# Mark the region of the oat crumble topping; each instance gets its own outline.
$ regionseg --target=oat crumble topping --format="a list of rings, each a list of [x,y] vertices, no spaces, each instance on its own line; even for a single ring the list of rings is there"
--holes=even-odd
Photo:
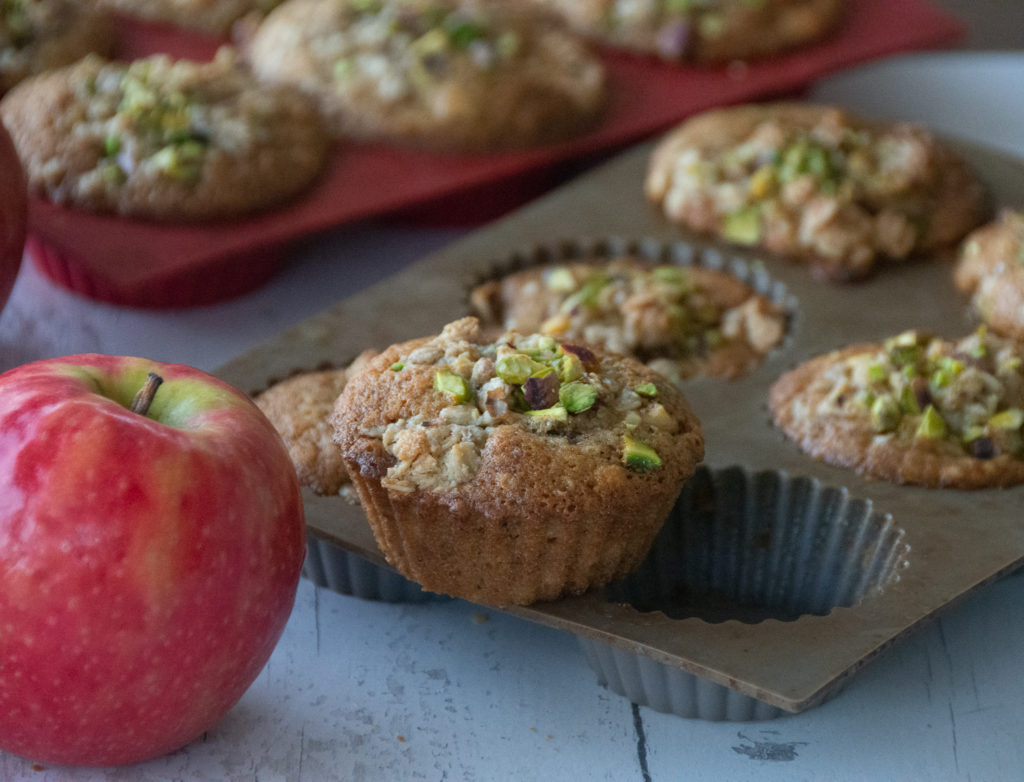
[[[910,330],[886,341],[878,352],[856,355],[831,368],[822,379],[832,390],[820,403],[817,414],[827,416],[868,416],[879,437],[929,438],[955,444],[977,459],[988,459],[1004,453],[1024,459],[1024,375],[1021,348],[1013,342],[992,335],[982,326],[973,334],[955,343]]]
[[[615,375],[604,371],[603,361],[586,347],[560,342],[547,335],[525,336],[511,331],[492,344],[479,345],[480,330],[476,318],[466,318],[447,325],[440,335],[401,358],[390,368],[396,373],[423,366],[434,367],[434,393],[444,395],[449,402],[434,419],[419,415],[363,431],[365,435],[380,438],[386,450],[397,460],[381,484],[396,491],[443,490],[469,480],[476,474],[487,439],[497,426],[512,424],[540,434],[561,434],[570,443],[584,443],[619,454],[627,468],[638,471],[654,470],[661,467],[661,458],[647,443],[654,432],[675,433],[679,424],[658,400],[657,384],[649,382],[631,389]]]

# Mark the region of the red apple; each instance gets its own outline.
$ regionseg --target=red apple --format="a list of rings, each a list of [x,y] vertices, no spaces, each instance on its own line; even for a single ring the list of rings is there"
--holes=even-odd
[[[211,726],[242,696],[269,658],[293,607],[304,551],[304,516],[296,473],[278,433],[245,394],[197,369],[127,357],[80,355],[34,362],[0,374],[0,748],[39,762],[79,765],[127,764],[155,757],[185,745]],[[152,371],[164,379],[146,413],[131,410],[131,402]]]
[[[0,311],[4,307],[15,282],[23,256],[27,222],[27,187],[20,161],[13,144],[4,126],[0,122]]]

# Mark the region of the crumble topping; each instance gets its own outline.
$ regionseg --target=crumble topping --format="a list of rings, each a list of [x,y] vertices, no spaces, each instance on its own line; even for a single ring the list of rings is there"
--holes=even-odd
[[[474,477],[488,438],[498,426],[513,425],[537,433],[564,437],[569,444],[602,449],[619,456],[628,470],[642,471],[660,469],[661,459],[649,442],[661,434],[678,432],[678,422],[658,400],[659,389],[654,381],[630,385],[626,375],[582,345],[560,342],[548,335],[522,335],[511,330],[492,344],[479,344],[480,330],[476,318],[466,318],[447,325],[440,335],[397,360],[390,369],[396,373],[424,366],[434,368],[434,393],[443,395],[448,403],[435,418],[419,415],[363,431],[367,436],[378,437],[396,461],[381,483],[387,488],[400,491],[448,489]]]
[[[1024,458],[1024,374],[1021,347],[1013,342],[994,336],[983,327],[959,342],[950,342],[911,330],[887,340],[879,351],[856,355],[831,368],[822,379],[832,390],[818,405],[817,415],[867,416],[879,437],[926,438],[952,443],[974,458],[988,459],[1004,453]]]

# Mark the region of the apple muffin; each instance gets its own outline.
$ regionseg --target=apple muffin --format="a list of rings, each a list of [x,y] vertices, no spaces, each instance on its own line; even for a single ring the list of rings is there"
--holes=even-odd
[[[243,18],[259,19],[279,4],[282,0],[94,0],[98,6],[127,17],[149,22],[167,24],[215,35],[224,35],[229,32],[233,24]]]
[[[333,428],[329,422],[335,402],[349,379],[365,367],[377,351],[367,350],[347,366],[342,368],[303,372],[276,383],[255,396],[254,400],[282,437],[297,472],[300,484],[310,488],[318,495],[342,495],[349,499],[350,483],[339,450],[333,440]]]
[[[471,305],[484,324],[525,333],[539,332],[562,340],[579,341],[634,357],[677,383],[697,375],[731,379],[740,378],[759,366],[765,355],[781,343],[786,331],[786,315],[783,309],[732,274],[708,268],[655,263],[623,255],[609,260],[596,259],[528,268],[481,284],[471,292]]]
[[[846,0],[532,0],[536,5],[554,12],[574,30],[605,45],[676,62],[717,63],[763,57],[780,53],[815,42],[827,36],[839,25],[846,9]]]
[[[0,4],[0,96],[28,76],[72,63],[90,53],[109,55],[116,39],[112,20],[89,3],[78,0],[3,0]]]
[[[93,211],[166,221],[193,221],[235,216],[276,205],[308,188],[326,163],[330,140],[313,102],[293,90],[257,83],[238,62],[230,48],[222,48],[213,62],[174,61],[160,54],[128,64],[90,56],[73,65],[26,79],[0,102],[0,115],[12,136],[28,178],[30,191],[54,202]]]
[[[989,215],[985,187],[960,156],[926,129],[909,123],[872,123],[837,108],[813,104],[773,103],[715,109],[685,121],[658,144],[651,157],[645,181],[646,196],[671,220],[700,233],[715,235],[738,245],[756,246],[809,265],[817,277],[831,281],[862,279],[880,265],[953,250],[959,241]]]
[[[901,484],[968,489],[1011,486],[1024,482],[1024,345],[993,335],[983,326],[973,334],[953,342],[911,330],[876,344],[857,344],[810,360],[779,378],[770,390],[770,406],[776,425],[809,455],[835,465],[852,468],[863,474]]]
[[[593,126],[606,102],[603,64],[582,42],[559,28],[541,24],[518,3],[497,0],[293,0],[277,8],[242,46],[254,72],[263,80],[290,85],[315,97],[336,137],[377,140],[436,150],[478,152],[534,146],[564,139]]]
[[[1019,340],[1024,338],[1024,211],[1004,208],[996,219],[969,234],[962,246],[954,274],[955,285],[961,290],[972,295],[972,305],[979,315],[991,328],[999,333]]]
[[[699,423],[678,388],[634,359],[542,335],[508,332],[495,341],[486,340],[477,319],[469,317],[448,324],[439,335],[391,346],[348,382],[336,404],[333,420],[335,438],[380,548],[396,570],[428,590],[495,605],[526,604],[583,591],[626,575],[643,558],[686,481],[704,455]]]

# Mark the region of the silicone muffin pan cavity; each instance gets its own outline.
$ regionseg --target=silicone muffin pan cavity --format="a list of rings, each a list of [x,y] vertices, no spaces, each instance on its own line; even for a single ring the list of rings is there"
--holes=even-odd
[[[966,491],[926,489],[872,480],[809,458],[774,427],[767,406],[768,388],[783,372],[814,356],[854,342],[877,341],[912,327],[956,338],[975,328],[966,297],[956,291],[947,258],[894,266],[861,283],[839,286],[814,282],[806,268],[768,255],[724,246],[670,224],[643,198],[642,183],[652,144],[644,144],[272,339],[219,369],[221,377],[254,394],[297,370],[344,362],[363,350],[433,333],[469,310],[468,293],[479,281],[528,265],[629,252],[660,263],[709,266],[739,277],[786,312],[786,337],[748,374],[732,381],[702,376],[683,381],[683,390],[701,421],[707,445],[705,463],[687,485],[644,563],[626,579],[579,596],[504,611],[576,635],[600,683],[633,701],[686,717],[721,720],[762,720],[815,707],[836,693],[870,660],[968,594],[1024,564],[1024,488]],[[317,582],[359,597],[388,600],[379,580],[397,577],[381,556],[359,505],[306,493],[307,524],[314,540],[306,573]],[[995,204],[1024,202],[1024,163],[984,149],[955,144],[987,184]],[[370,567],[370,578],[350,578],[346,568]],[[404,317],[390,316],[399,305]]]

